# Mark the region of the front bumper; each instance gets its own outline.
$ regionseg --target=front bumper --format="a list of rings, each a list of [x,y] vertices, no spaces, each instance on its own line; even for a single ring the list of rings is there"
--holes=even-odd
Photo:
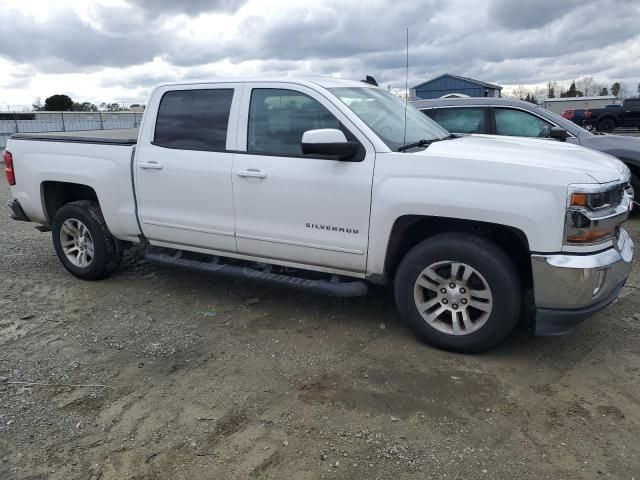
[[[31,221],[25,213],[17,199],[13,199],[6,202],[11,212],[9,217],[18,221],[24,221],[29,222]]]
[[[536,313],[536,335],[559,335],[570,332],[578,323],[606,307],[617,298],[631,270],[634,253],[634,245],[632,239],[624,229],[620,229],[620,234],[613,248],[595,254],[579,255],[574,254],[532,255],[532,267]]]

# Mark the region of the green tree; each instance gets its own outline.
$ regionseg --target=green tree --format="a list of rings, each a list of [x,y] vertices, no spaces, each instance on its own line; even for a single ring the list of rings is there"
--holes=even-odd
[[[85,102],[81,103],[74,102],[73,105],[73,110],[76,111],[93,112],[97,112],[99,108],[95,105],[89,102]]]
[[[599,93],[599,96],[607,96],[609,95],[609,91],[607,87],[602,87]]]
[[[610,90],[612,95],[616,96],[617,97],[619,96],[621,89],[621,84],[618,82],[614,82],[612,85]]]
[[[579,97],[580,97],[584,96],[583,92],[578,90],[577,91],[576,85],[574,80],[567,91],[562,93],[561,94],[560,96],[564,98]]]
[[[72,111],[74,103],[70,97],[66,95],[62,94],[57,94],[46,98],[43,110],[48,111]]]
[[[106,110],[110,112],[114,112],[122,110],[119,104],[115,102],[112,103],[108,104]]]

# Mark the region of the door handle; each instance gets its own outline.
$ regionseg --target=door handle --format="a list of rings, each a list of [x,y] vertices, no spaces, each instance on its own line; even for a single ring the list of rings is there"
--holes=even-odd
[[[149,162],[137,164],[142,169],[147,169],[160,170],[164,167],[161,163],[154,161],[149,161]]]
[[[264,172],[260,170],[256,169],[249,169],[242,171],[238,171],[236,175],[239,177],[258,178],[263,179],[267,178],[267,174]]]

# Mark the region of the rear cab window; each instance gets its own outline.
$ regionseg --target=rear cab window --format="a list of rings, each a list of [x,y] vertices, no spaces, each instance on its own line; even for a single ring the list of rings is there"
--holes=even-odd
[[[154,135],[152,143],[156,146],[186,150],[211,151],[221,152],[225,151],[229,118],[234,92],[234,88],[219,88],[221,89],[175,90],[166,92],[161,98],[157,115]]]

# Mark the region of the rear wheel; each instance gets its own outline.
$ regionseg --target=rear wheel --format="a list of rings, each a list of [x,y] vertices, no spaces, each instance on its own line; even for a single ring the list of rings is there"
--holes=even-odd
[[[508,336],[517,323],[520,309],[521,293],[519,276],[513,263],[502,249],[488,239],[471,234],[452,233],[438,235],[423,241],[408,253],[399,266],[395,281],[395,298],[398,309],[416,335],[431,345],[444,349],[468,353],[483,351],[492,347]]]
[[[603,132],[610,132],[614,130],[616,126],[615,122],[613,119],[609,118],[604,118],[599,121],[597,125],[597,130]]]
[[[57,256],[65,268],[74,275],[85,280],[95,280],[104,278],[111,274],[119,265],[123,254],[117,251],[114,237],[109,232],[97,202],[83,200],[66,204],[57,211],[54,218],[52,228],[52,239]]]

